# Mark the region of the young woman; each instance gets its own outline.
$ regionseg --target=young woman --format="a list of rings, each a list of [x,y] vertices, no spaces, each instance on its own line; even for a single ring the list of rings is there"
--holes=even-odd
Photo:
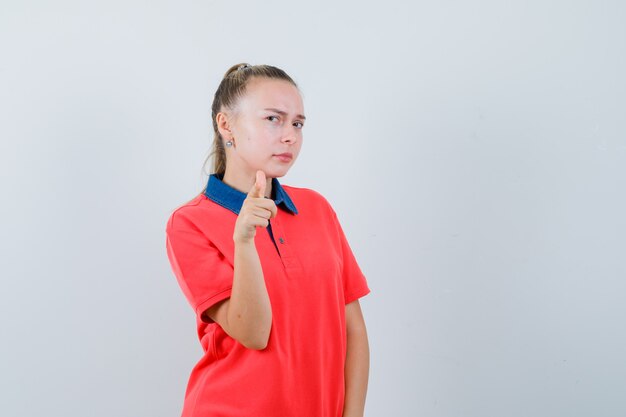
[[[202,193],[173,211],[166,225],[166,247],[169,261],[182,290],[195,312],[198,335],[205,354],[191,371],[182,412],[182,417],[350,417],[363,416],[369,371],[369,348],[366,329],[358,299],[371,291],[355,259],[335,212],[327,200],[316,191],[279,184],[278,178],[284,176],[296,160],[302,145],[302,130],[305,120],[302,100],[296,83],[282,70],[273,66],[238,64],[228,70],[216,91],[212,107],[214,171]]]

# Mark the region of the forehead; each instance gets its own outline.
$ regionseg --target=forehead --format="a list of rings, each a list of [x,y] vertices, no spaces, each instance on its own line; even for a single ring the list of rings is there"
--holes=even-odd
[[[247,84],[246,93],[242,100],[242,104],[246,105],[252,110],[256,110],[270,107],[282,109],[288,112],[303,113],[303,106],[302,99],[298,90],[295,86],[288,81],[264,78],[254,78]]]

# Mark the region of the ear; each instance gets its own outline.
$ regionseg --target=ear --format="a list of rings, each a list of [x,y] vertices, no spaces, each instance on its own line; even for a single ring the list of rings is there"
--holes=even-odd
[[[232,125],[233,121],[233,116],[226,112],[219,112],[216,116],[216,122],[218,130],[222,137],[226,140],[230,140],[233,138]]]

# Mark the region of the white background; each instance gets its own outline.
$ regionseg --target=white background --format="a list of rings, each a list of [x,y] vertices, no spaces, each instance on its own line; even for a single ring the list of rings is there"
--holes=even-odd
[[[626,244],[626,6],[621,1],[449,1],[428,2],[158,1],[56,2],[3,0],[0,4],[0,73],[1,273],[0,416],[126,417],[179,415],[189,372],[201,354],[193,315],[166,260],[164,228],[171,210],[196,195],[207,181],[201,167],[212,140],[210,105],[220,79],[231,65],[242,62],[274,65],[286,70],[302,88],[307,118],[302,153],[282,183],[319,190],[334,207],[373,292],[361,300],[370,338],[371,364],[366,416],[454,416],[622,416],[626,414],[625,250]]]

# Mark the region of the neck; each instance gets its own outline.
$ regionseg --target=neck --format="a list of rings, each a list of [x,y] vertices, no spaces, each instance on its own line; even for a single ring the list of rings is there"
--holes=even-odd
[[[240,170],[237,171],[229,170],[227,165],[222,181],[226,184],[246,194],[248,194],[254,185],[256,180],[256,171],[251,173]],[[267,176],[266,181],[265,197],[271,198],[272,190],[272,178]]]

